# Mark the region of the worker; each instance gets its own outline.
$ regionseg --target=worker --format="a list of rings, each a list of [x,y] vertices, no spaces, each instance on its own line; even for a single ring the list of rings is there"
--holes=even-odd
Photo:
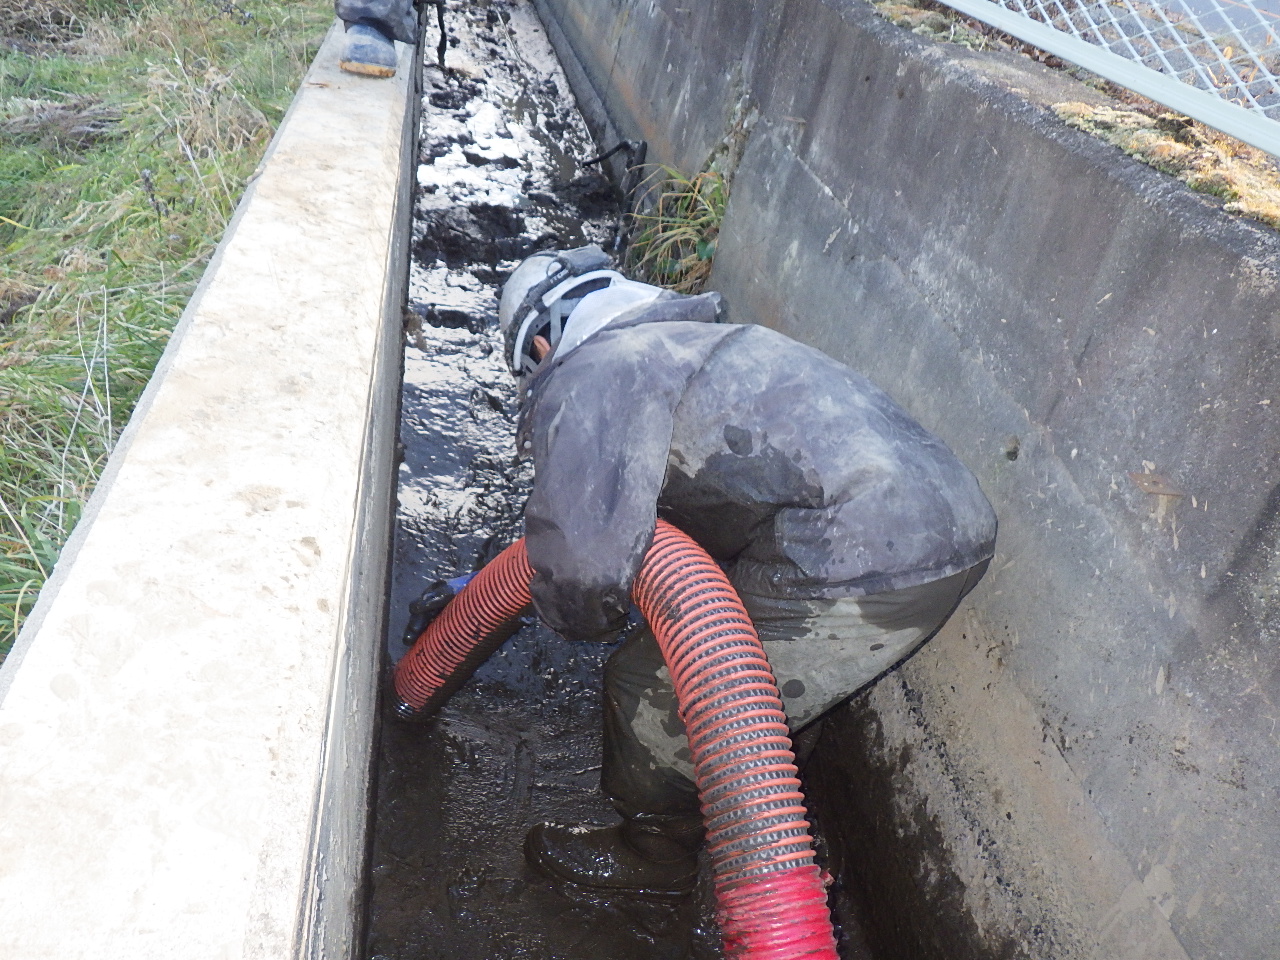
[[[396,71],[397,59],[393,41],[397,40],[410,45],[416,44],[417,34],[417,14],[412,0],[335,0],[335,14],[343,21],[346,31],[339,59],[340,68],[349,72],[376,77],[393,77]]]
[[[997,518],[975,479],[950,450],[870,381],[818,351],[762,326],[728,323],[720,295],[683,296],[621,276],[597,246],[538,254],[519,264],[502,289],[499,314],[509,365],[517,378],[522,402],[517,437],[518,451],[533,458],[534,484],[524,515],[534,608],[545,624],[570,641],[610,641],[628,626],[631,587],[661,516],[694,538],[726,571],[764,643],[793,735],[908,656],[935,633],[982,576],[993,552]],[[602,788],[622,818],[609,827],[536,825],[526,838],[525,853],[534,866],[558,881],[599,892],[679,897],[693,887],[703,830],[690,754],[669,674],[652,632],[641,625],[613,652],[605,668]]]

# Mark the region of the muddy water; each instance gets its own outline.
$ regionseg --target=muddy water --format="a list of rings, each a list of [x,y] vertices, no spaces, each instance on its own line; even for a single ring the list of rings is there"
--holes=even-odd
[[[427,67],[409,310],[407,315],[398,521],[394,549],[389,660],[399,659],[407,604],[429,581],[476,569],[521,533],[521,512],[531,479],[528,467],[513,458],[516,407],[496,325],[496,290],[517,260],[538,248],[610,241],[619,207],[609,183],[577,164],[598,152],[588,136],[528,0],[450,5],[449,74]],[[611,647],[569,644],[532,622],[514,636],[428,726],[384,722],[378,774],[367,957],[382,960],[708,958],[720,955],[705,893],[677,906],[591,897],[555,889],[525,864],[520,848],[527,828],[539,821],[611,823],[616,818],[598,791],[602,665]]]

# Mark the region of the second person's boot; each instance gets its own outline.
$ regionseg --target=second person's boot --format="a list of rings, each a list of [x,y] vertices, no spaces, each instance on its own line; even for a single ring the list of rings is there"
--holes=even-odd
[[[392,77],[396,74],[397,60],[394,42],[374,27],[363,23],[352,23],[347,28],[342,52],[339,57],[340,68],[345,71],[373,77]]]

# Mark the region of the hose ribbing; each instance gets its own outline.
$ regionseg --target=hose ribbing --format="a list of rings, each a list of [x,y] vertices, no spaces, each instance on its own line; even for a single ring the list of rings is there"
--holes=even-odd
[[[675,527],[659,519],[654,540],[632,589],[633,598],[656,636],[671,675],[690,746],[706,829],[726,957],[759,960],[836,959],[836,951],[823,883],[813,857],[812,841],[783,707],[774,678],[751,620],[725,575],[705,551]]]
[[[529,587],[533,574],[522,538],[504,550],[472,578],[427,628],[396,667],[394,678],[396,695],[395,711],[402,719],[413,720],[431,716],[519,627],[519,618],[532,602]]]
[[[748,960],[837,960],[824,886],[813,858],[812,841],[781,700],[762,646],[743,605],[719,567],[692,539],[661,519],[631,593],[655,635],[671,675],[690,746],[707,835],[726,956]],[[516,627],[519,615],[530,603],[529,583],[533,573],[520,540],[483,569],[424,632],[396,670],[397,711],[409,718],[435,710]]]

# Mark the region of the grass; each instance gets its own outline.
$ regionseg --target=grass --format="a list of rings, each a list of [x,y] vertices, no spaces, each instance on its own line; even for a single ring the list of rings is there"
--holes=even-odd
[[[1006,47],[1005,36],[989,29],[983,30],[984,25],[977,21],[962,17],[934,0],[872,0],[874,7],[881,15],[895,24],[927,38],[980,50]]]
[[[721,172],[707,171],[688,177],[668,166],[657,166],[642,184],[642,195],[648,199],[641,211],[632,215],[632,237],[627,255],[627,269],[636,279],[685,293],[699,293],[710,274],[719,232],[728,198],[728,182]]]
[[[146,382],[333,14],[326,0],[227,1],[216,0],[0,0],[0,437],[0,660],[8,652]]]

